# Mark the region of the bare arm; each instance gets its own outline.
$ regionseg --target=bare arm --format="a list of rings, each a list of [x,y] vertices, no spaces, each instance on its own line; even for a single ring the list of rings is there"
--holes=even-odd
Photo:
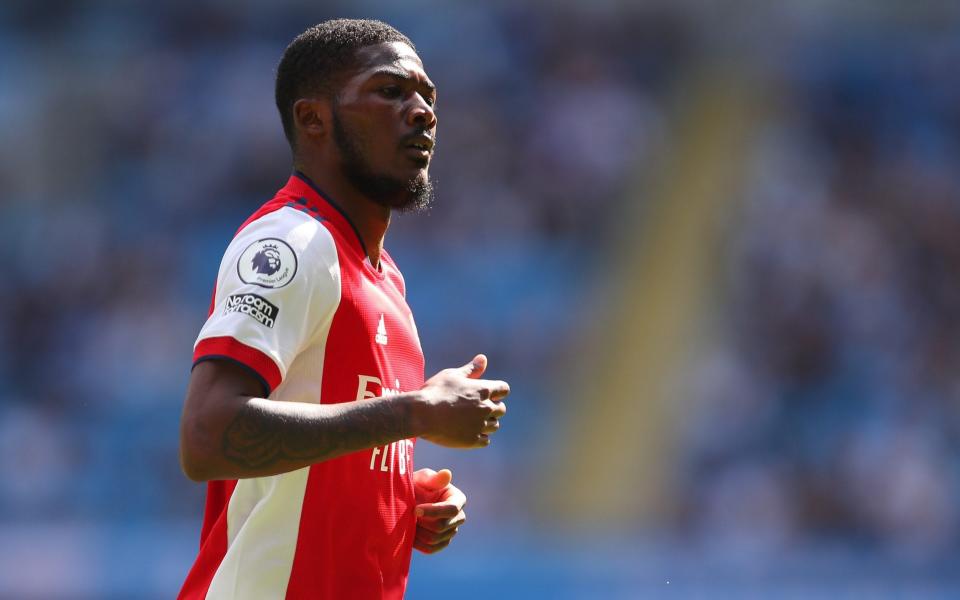
[[[391,397],[338,404],[319,404],[274,401],[262,398],[262,388],[257,379],[242,367],[228,361],[213,360],[200,363],[192,372],[181,421],[180,452],[182,467],[187,476],[196,481],[258,477],[287,472],[352,452],[422,435],[445,445],[457,447],[480,447],[489,444],[489,435],[499,428],[497,418],[506,412],[501,399],[510,391],[505,383],[478,379],[486,365],[485,357],[480,364],[477,358],[471,365],[441,372],[418,391]]]

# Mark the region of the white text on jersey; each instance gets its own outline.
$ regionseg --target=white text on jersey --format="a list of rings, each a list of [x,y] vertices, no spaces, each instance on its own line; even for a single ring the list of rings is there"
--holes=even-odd
[[[407,465],[410,461],[410,453],[413,443],[409,440],[400,440],[384,446],[373,448],[371,452],[370,470],[378,470],[382,472],[392,472],[397,471],[401,475],[406,474]],[[365,375],[358,375],[358,387],[356,400],[359,401],[376,398],[381,396],[386,397],[397,395],[401,393],[399,380],[396,381],[395,388],[384,387],[379,377]]]

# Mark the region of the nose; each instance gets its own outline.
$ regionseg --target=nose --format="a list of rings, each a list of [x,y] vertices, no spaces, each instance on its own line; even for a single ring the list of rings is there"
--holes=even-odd
[[[432,108],[421,95],[417,93],[413,94],[414,100],[413,105],[407,113],[407,123],[412,126],[417,126],[427,130],[432,129],[437,125],[437,119],[435,113]]]

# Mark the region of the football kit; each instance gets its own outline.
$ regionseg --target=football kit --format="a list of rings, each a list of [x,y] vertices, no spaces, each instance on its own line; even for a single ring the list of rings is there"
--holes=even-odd
[[[386,251],[382,253],[380,269],[372,266],[359,233],[339,207],[300,172],[242,225],[223,256],[208,318],[194,347],[194,365],[205,360],[228,360],[243,366],[259,379],[269,400],[320,403],[352,402],[419,389],[424,384],[424,361],[411,311],[406,303],[403,277]],[[209,483],[199,553],[179,595],[182,600],[353,599],[400,599],[404,594],[416,526],[414,489],[412,481],[414,438],[346,455],[280,475]]]

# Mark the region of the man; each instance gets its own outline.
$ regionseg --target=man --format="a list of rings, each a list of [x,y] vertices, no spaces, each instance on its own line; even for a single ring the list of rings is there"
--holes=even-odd
[[[450,471],[412,470],[416,436],[450,447],[469,448],[487,446],[505,411],[506,382],[481,379],[487,360],[482,354],[461,368],[444,370],[424,383],[423,357],[401,275],[382,245],[392,212],[425,206],[433,195],[428,174],[436,132],[436,91],[409,39],[379,21],[335,20],[310,28],[290,43],[277,69],[276,99],[296,170],[284,188],[243,224],[223,256],[209,318],[199,334],[181,425],[181,462],[190,479],[209,482],[200,551],[179,596],[185,599],[335,599],[402,598],[413,546],[428,554],[444,548],[464,521],[464,494],[451,484]]]

